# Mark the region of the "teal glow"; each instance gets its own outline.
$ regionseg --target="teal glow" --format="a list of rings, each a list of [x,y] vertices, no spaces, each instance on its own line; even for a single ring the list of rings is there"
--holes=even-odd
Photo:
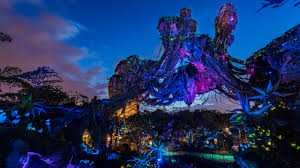
[[[201,153],[185,152],[165,152],[164,151],[163,156],[169,157],[173,156],[186,155],[195,156],[201,158],[203,158],[209,160],[220,162],[228,162],[226,163],[234,162],[234,156],[232,155],[225,155],[217,154]]]

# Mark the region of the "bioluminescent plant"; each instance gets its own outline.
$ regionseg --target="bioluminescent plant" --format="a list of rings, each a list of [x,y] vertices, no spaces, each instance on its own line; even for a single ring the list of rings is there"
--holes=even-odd
[[[77,167],[84,168],[93,168],[94,166],[94,162],[89,160],[85,160],[87,159],[83,160],[80,160],[79,162],[79,166]]]
[[[36,116],[41,114],[42,113],[46,113],[45,109],[43,107],[43,102],[33,102],[31,93],[27,98],[23,97],[20,98],[20,102],[16,103],[16,104],[13,108],[14,110],[18,110],[20,112],[25,116],[29,116],[36,117]]]
[[[159,153],[166,152],[166,150],[164,148],[164,144],[159,140],[158,142],[152,141],[152,145],[151,146],[147,145],[146,145],[149,149],[150,147],[150,152],[153,153]]]
[[[32,125],[31,121],[27,126],[26,129],[27,130],[32,131],[36,131],[40,133],[44,132],[43,131],[43,128],[38,129]]]
[[[249,167],[242,157],[240,153],[236,153],[234,156],[235,163],[240,167],[243,168],[248,168]]]
[[[280,83],[280,81],[279,81],[273,86],[272,82],[271,81],[270,79],[268,85],[263,91],[263,89],[255,87],[251,87],[261,95],[251,97],[248,99],[252,100],[256,100],[259,99],[264,101],[264,103],[270,98],[271,98],[272,95],[277,96],[283,97],[287,96],[278,92],[275,91],[277,90]]]
[[[21,116],[18,114],[18,110],[13,110],[11,113],[12,122],[10,118],[8,118],[6,112],[3,111],[5,110],[0,109],[0,124],[6,122],[8,122],[13,125],[17,125],[21,120]]]
[[[261,108],[256,111],[253,111],[254,109],[250,107],[250,101],[247,95],[245,97],[245,101],[242,97],[238,91],[237,94],[240,104],[242,108],[243,109],[236,109],[230,112],[233,112],[238,113],[231,116],[231,119],[235,119],[235,121],[241,121],[245,115],[245,114],[251,116],[258,116],[264,113],[267,109],[271,107],[271,104],[267,104],[265,105]]]
[[[50,119],[46,119],[45,122],[45,124],[49,133],[51,137],[55,137],[61,130],[71,123],[74,119],[78,119],[82,117],[83,115],[84,114],[82,109],[77,107],[71,107],[71,108],[63,106],[44,106],[45,109],[50,111],[54,110],[55,111],[59,111],[62,115],[58,117]]]
[[[251,148],[253,143],[250,141],[246,144],[239,144],[239,149],[242,153],[243,152]]]
[[[106,152],[106,158],[109,160],[115,160],[119,158],[119,157],[116,153],[112,153]]]
[[[11,117],[14,118],[11,122],[11,124],[16,125],[21,121],[21,117],[18,113],[18,110],[14,110],[12,111],[11,112]]]
[[[150,148],[150,151],[149,152],[154,155],[153,158],[156,159],[156,160],[158,164],[159,165],[162,160],[162,153],[167,151],[164,148],[165,145],[161,142],[161,141],[160,139],[157,143],[154,141],[153,141],[151,146],[147,145],[148,148]]]
[[[87,154],[94,155],[98,155],[100,152],[100,150],[94,148],[89,146],[83,142],[81,145],[83,151],[87,153]]]
[[[49,119],[45,120],[45,122],[48,132],[52,131],[51,130],[51,121],[52,120]]]
[[[151,152],[149,151],[150,152],[141,153],[140,151],[137,157],[133,157],[133,159],[131,160],[126,161],[128,162],[132,162],[133,164],[133,166],[132,164],[133,168],[144,168],[148,166],[150,162],[151,161],[155,158],[151,158],[150,156]]]
[[[4,123],[7,119],[6,112],[4,110],[0,109],[0,124]]]

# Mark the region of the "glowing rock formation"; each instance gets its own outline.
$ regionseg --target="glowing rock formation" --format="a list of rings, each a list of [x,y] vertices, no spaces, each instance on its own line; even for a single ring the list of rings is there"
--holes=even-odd
[[[191,18],[191,10],[185,8],[180,11],[180,16],[161,17],[157,27],[160,33],[164,51],[161,57],[156,61],[146,60],[142,60],[135,56],[131,56],[120,62],[116,68],[115,73],[110,79],[109,86],[109,91],[110,97],[118,95],[125,95],[134,92],[135,94],[130,101],[138,102],[142,101],[150,105],[169,105],[177,101],[183,101],[190,106],[194,102],[196,95],[202,94],[211,91],[215,91],[228,97],[237,100],[236,91],[246,92],[256,85],[258,80],[261,76],[265,77],[267,81],[271,80],[275,83],[280,79],[288,82],[299,81],[299,60],[300,53],[299,36],[300,26],[296,26],[281,37],[257,52],[245,61],[240,60],[233,57],[227,51],[228,47],[233,43],[234,37],[232,33],[236,26],[237,22],[237,14],[232,4],[228,3],[221,7],[215,21],[215,27],[216,31],[214,39],[202,34],[196,34],[197,22]],[[260,72],[268,73],[268,75],[261,75]],[[248,95],[253,94],[249,91]]]

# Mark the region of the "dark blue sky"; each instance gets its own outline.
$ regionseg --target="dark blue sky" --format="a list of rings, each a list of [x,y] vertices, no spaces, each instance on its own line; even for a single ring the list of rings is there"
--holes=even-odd
[[[235,36],[235,41],[230,49],[230,53],[234,56],[244,59],[257,50],[263,47],[273,39],[279,36],[284,32],[296,24],[300,23],[300,9],[292,7],[290,4],[286,4],[282,7],[277,9],[268,8],[258,12],[257,11],[261,4],[260,0],[197,0],[123,0],[81,1],[79,0],[75,2],[68,1],[63,4],[56,4],[52,6],[59,14],[63,15],[85,26],[87,30],[82,32],[77,38],[70,42],[75,45],[84,45],[93,51],[98,56],[106,70],[105,76],[111,75],[115,65],[120,59],[123,59],[132,54],[137,54],[144,58],[149,58],[154,59],[158,57],[158,50],[160,46],[159,34],[156,28],[160,16],[178,15],[181,8],[186,7],[192,9],[192,17],[198,21],[198,33],[203,33],[208,34],[213,37],[214,33],[214,19],[221,5],[227,2],[232,2],[236,8],[238,13],[238,23],[237,28],[234,32]],[[81,66],[89,66],[92,60],[81,60]]]
[[[256,11],[261,7],[262,0],[17,0],[15,4],[8,0],[4,0],[0,3],[0,7],[10,9],[3,14],[11,17],[16,15],[37,24],[40,22],[44,24],[45,28],[36,30],[42,33],[59,33],[59,42],[63,42],[72,47],[79,49],[89,56],[71,57],[64,59],[72,62],[73,72],[77,67],[78,73],[88,74],[92,68],[101,68],[101,73],[94,73],[95,77],[90,77],[86,79],[90,84],[101,83],[107,83],[107,78],[112,75],[116,64],[121,60],[132,54],[138,54],[140,57],[150,59],[157,59],[160,46],[159,34],[156,28],[159,18],[163,16],[173,16],[179,15],[180,9],[186,7],[192,9],[192,16],[198,23],[198,33],[209,34],[212,38],[214,35],[214,20],[217,13],[222,5],[228,2],[232,2],[237,10],[238,16],[238,25],[234,32],[235,40],[229,50],[230,54],[241,59],[245,59],[253,53],[267,44],[273,39],[279,36],[295,25],[300,23],[300,7],[294,7],[288,3],[277,9],[267,8],[259,12]],[[49,14],[53,15],[55,21],[64,20],[57,23],[63,24],[59,27],[53,27],[56,22],[50,24],[51,18]],[[54,63],[50,64],[59,71],[63,66]],[[2,31],[9,32],[10,26]],[[64,66],[70,70],[71,64]],[[63,55],[66,51],[62,51],[59,55]],[[43,13],[47,13],[47,17],[44,17]],[[70,76],[75,73],[70,71]],[[77,82],[82,78],[77,77]],[[13,55],[8,50],[8,54]],[[36,48],[29,46],[34,50]],[[73,54],[67,53],[68,56]]]

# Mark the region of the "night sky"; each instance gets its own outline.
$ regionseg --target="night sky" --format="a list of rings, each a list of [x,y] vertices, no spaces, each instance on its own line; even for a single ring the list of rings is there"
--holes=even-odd
[[[209,34],[212,38],[214,34],[214,19],[222,4],[232,1],[238,12],[238,23],[237,28],[234,32],[235,40],[229,51],[232,56],[242,59],[249,57],[252,53],[268,44],[271,40],[279,36],[295,25],[300,23],[300,8],[294,7],[288,3],[277,9],[267,8],[257,13],[262,1],[258,0],[172,0],[64,0],[0,0],[0,32],[8,33],[14,39],[12,43],[1,43],[0,48],[0,67],[9,66],[18,66],[26,70],[31,70],[40,66],[50,66],[62,75],[64,79],[64,87],[68,90],[75,90],[89,96],[98,95],[102,98],[106,96],[107,80],[112,75],[117,62],[133,54],[138,54],[141,58],[154,59],[159,58],[160,41],[158,32],[156,28],[159,18],[163,16],[178,16],[180,9],[186,7],[192,9],[192,16],[198,23],[198,33]]]

